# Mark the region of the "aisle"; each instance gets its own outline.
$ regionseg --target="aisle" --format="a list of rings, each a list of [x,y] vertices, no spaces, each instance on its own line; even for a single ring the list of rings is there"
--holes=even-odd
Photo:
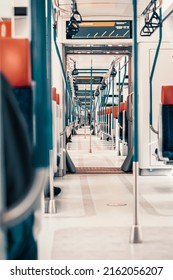
[[[89,153],[90,147],[90,140],[89,129],[87,128],[85,137],[85,129],[83,128],[77,131],[78,135],[72,137],[72,143],[68,143],[67,149],[76,167],[120,167],[124,161],[125,157],[116,155],[116,150],[112,150],[112,141],[100,140],[100,138],[96,136],[92,135],[91,140],[91,145],[92,153]]]
[[[172,206],[173,196],[172,177],[139,177],[140,189],[140,222],[143,232],[143,244],[129,244],[130,231],[133,220],[133,194],[132,175],[107,175],[75,174],[73,175],[67,175],[62,178],[57,178],[53,184],[62,188],[62,192],[56,199],[56,203],[57,213],[53,215],[44,214],[42,221],[42,229],[39,236],[39,255],[40,259],[77,260],[91,260],[98,259],[105,260],[128,259],[173,259],[173,210]],[[88,155],[88,140],[84,139],[82,135],[74,136],[72,142],[69,146],[70,154],[77,165],[100,165],[105,164],[113,166],[116,158],[114,151],[110,150],[110,143],[105,143],[93,135],[93,154]],[[79,152],[76,147],[80,148]]]

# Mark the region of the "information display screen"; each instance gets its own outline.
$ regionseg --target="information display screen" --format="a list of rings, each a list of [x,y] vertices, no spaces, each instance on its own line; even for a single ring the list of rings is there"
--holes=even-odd
[[[76,80],[76,83],[79,84],[90,84],[91,82],[91,77],[89,76],[78,76]],[[93,76],[92,79],[92,84],[101,84],[101,83],[103,79],[103,77],[99,76]]]
[[[118,20],[120,21],[83,21],[83,22],[79,24],[79,31],[76,35],[67,34],[67,39],[131,39],[132,37],[132,21],[122,21]],[[67,27],[69,23],[67,20],[66,24],[66,28]]]

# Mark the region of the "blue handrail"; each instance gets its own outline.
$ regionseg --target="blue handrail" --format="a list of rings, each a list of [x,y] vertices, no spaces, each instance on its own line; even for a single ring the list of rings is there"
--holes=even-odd
[[[133,85],[134,89],[133,102],[134,109],[133,128],[133,162],[136,163],[137,163],[139,159],[138,150],[138,141],[139,143],[138,136],[139,138],[138,133],[138,46],[137,35],[138,37],[137,30],[137,0],[133,0],[133,48],[134,72]]]
[[[54,41],[56,52],[57,53],[61,68],[62,72],[62,75],[65,83],[66,89],[66,96],[67,94],[70,98],[73,106],[74,107],[73,101],[71,96],[70,93],[70,88],[67,80],[65,71],[64,67],[60,53],[59,48],[56,41],[57,34],[56,29],[56,23],[54,23],[54,33],[53,31],[54,37]],[[68,125],[67,122],[68,124],[67,118],[68,120],[68,115],[67,115],[68,113],[66,108],[66,125]],[[67,96],[66,99],[67,101]]]
[[[158,134],[157,130],[155,128],[154,130],[153,123],[153,79],[158,58],[162,41],[163,35],[162,28],[162,24],[161,22],[159,29],[159,40],[154,60],[152,67],[151,73],[149,81],[150,89],[150,107],[149,120],[150,128],[154,133]],[[160,18],[162,22],[162,8],[160,8]]]
[[[114,126],[114,104],[115,90],[115,81],[114,83],[115,78],[116,77],[112,76],[112,129],[116,128]]]
[[[120,125],[120,107],[121,97],[125,81],[127,72],[127,58],[125,55],[124,66],[124,73],[122,83],[122,85],[120,79],[119,80],[119,91],[118,106],[118,122]],[[119,71],[121,71],[120,68]]]
[[[48,87],[47,72],[47,65],[46,38],[46,21],[45,0],[41,1],[35,0],[31,0],[31,17],[32,21],[31,30],[31,38],[32,76],[33,80],[36,82],[35,95],[35,126],[36,128],[35,133],[35,137],[36,141],[34,149],[34,165],[37,167],[47,167],[49,164],[49,150],[52,146],[52,121],[51,113],[52,115],[51,104],[51,91],[50,87],[51,83],[50,79]],[[50,9],[48,4],[48,18]],[[50,36],[49,38],[49,45],[50,43]],[[50,17],[49,19],[49,25],[50,23]],[[50,64],[48,68],[51,68]],[[51,63],[51,60],[48,62]]]
[[[92,65],[91,65],[90,80],[90,131],[92,128],[92,92],[93,94],[92,87],[92,76],[93,74],[92,69]]]

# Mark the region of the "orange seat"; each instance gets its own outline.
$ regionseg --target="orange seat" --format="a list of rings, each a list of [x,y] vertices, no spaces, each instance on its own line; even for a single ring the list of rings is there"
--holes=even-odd
[[[118,118],[118,106],[114,106],[114,118]]]
[[[107,115],[110,115],[110,109],[112,108],[108,107],[107,110]]]
[[[15,87],[27,87],[31,86],[31,71],[30,50],[30,44],[28,39],[19,39],[5,38],[1,38],[0,41],[0,70],[7,79],[12,86]]]
[[[120,112],[126,111],[125,110],[125,102],[121,102],[120,105]]]
[[[173,85],[169,86],[171,85],[167,86],[162,86],[161,97],[161,103],[164,105],[173,105]]]
[[[56,104],[59,105],[60,103],[60,95],[58,94],[56,94]]]
[[[56,101],[56,88],[54,86],[52,89],[52,100],[55,101]]]
[[[118,106],[114,106],[114,118],[118,118]],[[123,112],[125,110],[125,103],[123,102],[120,103],[120,112]],[[112,113],[112,110],[111,110],[111,113]],[[112,108],[111,108],[112,109]]]
[[[110,107],[106,108],[106,115],[110,114],[109,113],[109,108]]]

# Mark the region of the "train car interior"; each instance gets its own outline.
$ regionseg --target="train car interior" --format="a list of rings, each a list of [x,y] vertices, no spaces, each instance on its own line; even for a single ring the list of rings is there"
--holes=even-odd
[[[171,0],[40,0],[0,0],[0,245],[0,260],[164,260],[173,258],[173,152],[173,4]]]

